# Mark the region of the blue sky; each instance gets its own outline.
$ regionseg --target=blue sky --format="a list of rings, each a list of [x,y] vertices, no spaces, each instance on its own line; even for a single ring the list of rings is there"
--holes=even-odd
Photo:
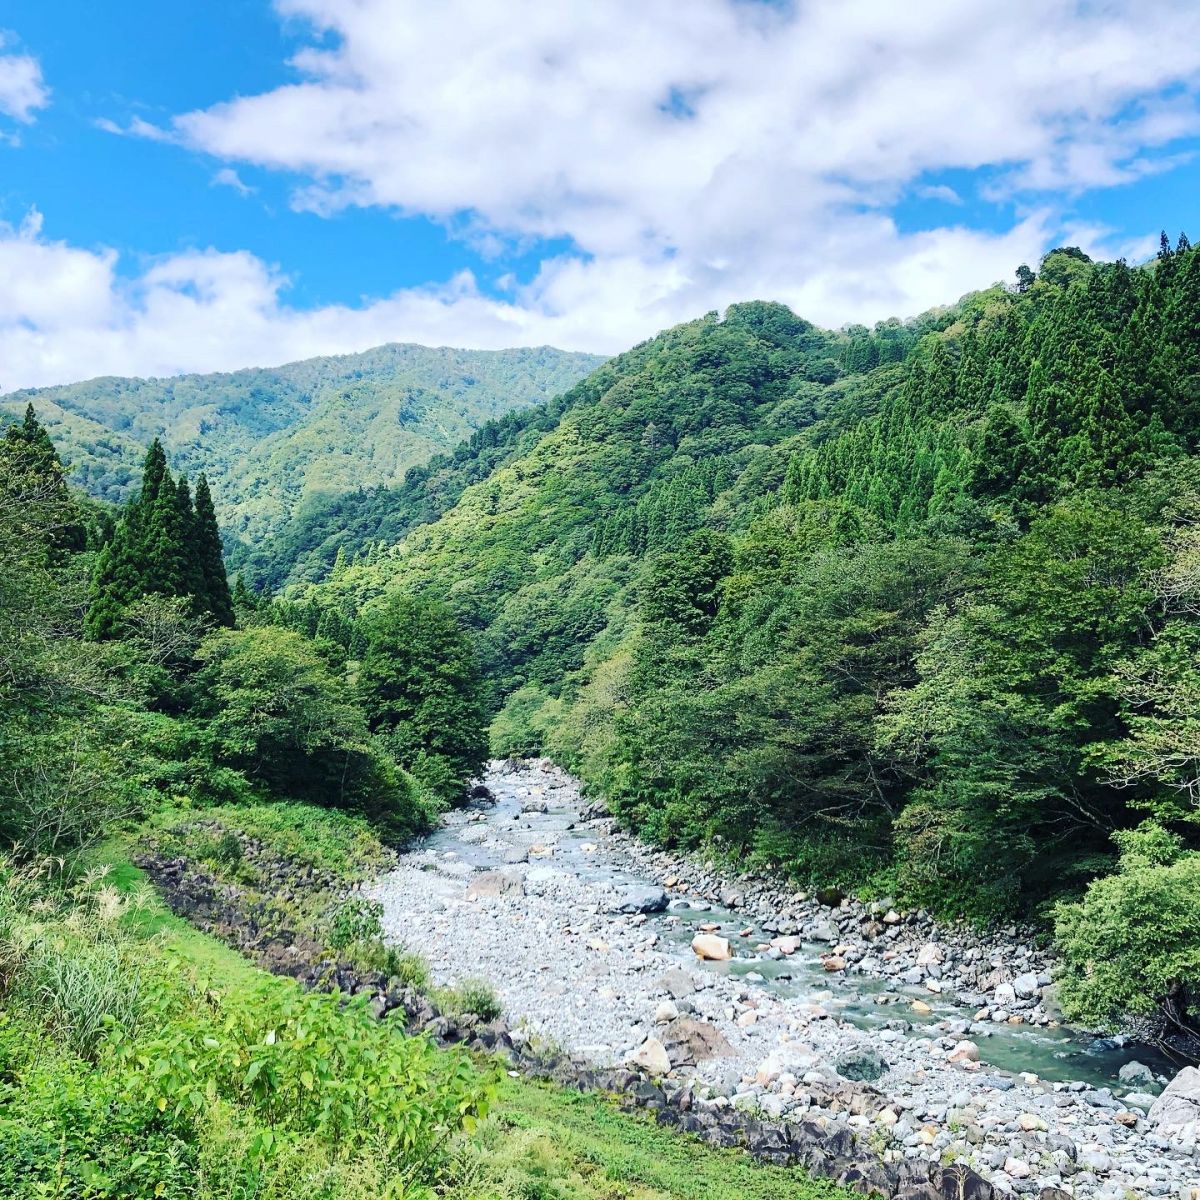
[[[1200,175],[1200,5],[1169,0],[1098,4],[1067,0],[928,0],[914,13],[884,0],[818,0],[801,5],[763,0],[614,0],[587,6],[449,0],[434,6],[401,0],[122,0],[119,5],[11,0],[0,15],[0,389],[115,373],[162,374],[263,364],[399,340],[486,347],[544,343],[613,353],[671,323],[747,298],[779,299],[824,325],[908,315],[1004,277],[1054,244],[1079,243],[1095,255],[1145,257],[1162,229],[1200,233],[1195,200]]]

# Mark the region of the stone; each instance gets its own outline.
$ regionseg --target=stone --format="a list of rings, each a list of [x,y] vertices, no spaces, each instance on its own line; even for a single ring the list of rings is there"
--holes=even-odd
[[[663,912],[667,907],[669,898],[663,889],[651,886],[637,885],[630,885],[621,889],[607,907],[607,912],[622,914],[645,914]]]
[[[501,871],[485,871],[475,876],[471,881],[466,892],[466,899],[471,900],[488,899],[524,895],[524,883],[518,874]]]
[[[626,1060],[630,1065],[642,1068],[652,1076],[659,1077],[667,1074],[671,1069],[671,1063],[664,1045],[657,1038],[648,1038],[642,1044],[630,1053]]]
[[[832,944],[839,940],[839,932],[833,922],[827,919],[822,919],[813,923],[808,932],[809,937],[813,940]]]
[[[694,953],[703,960],[718,961],[726,961],[733,958],[733,952],[728,939],[712,934],[701,933],[692,938],[691,947]]]
[[[968,1040],[959,1041],[948,1055],[948,1061],[952,1063],[976,1062],[980,1061],[980,1051],[978,1046],[975,1042]]]
[[[835,1069],[843,1078],[856,1082],[875,1082],[887,1071],[888,1065],[876,1051],[869,1047],[863,1047],[841,1054],[835,1061]]]
[[[696,986],[692,976],[680,967],[670,967],[657,981],[657,986],[666,991],[675,999],[679,1000],[694,993]]]
[[[1154,1103],[1149,1112],[1149,1121],[1158,1134],[1171,1139],[1200,1141],[1200,1068],[1186,1067],[1175,1076]]]
[[[1121,1083],[1134,1087],[1154,1085],[1155,1081],[1154,1071],[1144,1064],[1134,1060],[1123,1065],[1118,1072],[1118,1078]]]
[[[1031,1167],[1024,1160],[1011,1156],[1005,1159],[1003,1167],[1004,1171],[1011,1177],[1015,1179],[1023,1179],[1027,1178],[1032,1174]]]
[[[798,937],[790,936],[785,937],[778,937],[772,938],[769,944],[772,948],[779,950],[782,955],[789,956],[794,954],[800,949],[801,943]]]
[[[1016,997],[1024,999],[1034,999],[1038,998],[1040,991],[1038,976],[1034,973],[1024,973],[1016,977],[1012,982],[1012,988]]]
[[[923,945],[919,951],[916,960],[917,966],[926,966],[944,963],[944,952],[941,946],[932,942]]]
[[[823,966],[825,971],[830,972],[836,972],[845,970],[846,966],[846,961],[844,957],[837,955],[832,955],[827,957],[823,961]]]
[[[674,1066],[691,1066],[708,1059],[731,1056],[734,1052],[733,1048],[717,1027],[708,1022],[685,1016],[680,1017],[663,1028],[662,1039]]]
[[[657,1005],[654,1015],[654,1019],[656,1023],[663,1024],[668,1023],[674,1020],[679,1016],[679,1012],[678,1008],[674,1002],[670,1000],[666,1000]]]
[[[1032,1113],[1023,1113],[1018,1116],[1017,1121],[1018,1127],[1024,1132],[1046,1131],[1048,1127],[1045,1121],[1040,1117]]]
[[[995,987],[994,997],[996,1005],[1001,1008],[1011,1008],[1016,1002],[1017,996],[1014,986],[1010,983],[1001,983]]]
[[[930,1005],[920,1000],[913,1000],[911,1003],[911,1009],[916,1013],[923,1015],[929,1015],[932,1011]]]

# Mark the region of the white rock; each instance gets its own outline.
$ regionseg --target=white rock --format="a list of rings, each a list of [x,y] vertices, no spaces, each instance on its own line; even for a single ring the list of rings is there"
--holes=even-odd
[[[666,1075],[671,1070],[671,1064],[666,1050],[662,1043],[656,1038],[649,1038],[627,1056],[628,1063],[646,1070],[653,1076],[658,1077]]]

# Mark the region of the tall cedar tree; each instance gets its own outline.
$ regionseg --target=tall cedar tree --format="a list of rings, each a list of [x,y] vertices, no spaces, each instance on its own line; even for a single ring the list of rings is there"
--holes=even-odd
[[[146,596],[192,597],[196,613],[211,615],[219,624],[232,625],[232,608],[213,506],[206,480],[201,476],[194,506],[186,480],[173,481],[161,443],[156,438],[145,458],[141,490],[127,504],[110,542],[104,548],[97,563],[84,633],[94,641],[119,637],[126,608]]]
[[[19,472],[37,484],[38,501],[55,507],[66,518],[52,531],[49,543],[49,553],[54,561],[61,560],[64,556],[85,549],[86,533],[83,525],[74,519],[78,514],[67,487],[65,470],[52,441],[44,428],[37,419],[33,405],[28,404],[22,422],[11,424],[4,433],[5,449]]]

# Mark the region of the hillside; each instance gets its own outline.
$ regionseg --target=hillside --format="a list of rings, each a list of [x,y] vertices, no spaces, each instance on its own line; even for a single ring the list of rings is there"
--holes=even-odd
[[[16,392],[0,398],[0,415],[20,416],[31,401],[72,469],[71,482],[101,500],[124,501],[135,485],[146,445],[156,437],[186,475],[206,471],[222,511],[229,550],[237,557],[239,542],[252,544],[281,527],[298,511],[358,488],[399,483],[408,469],[459,443],[486,421],[543,402],[569,388],[603,360],[595,356],[562,352],[548,347],[489,352],[388,344],[360,354],[312,359],[275,368],[159,379],[104,378],[60,387]]]
[[[1019,289],[992,288],[912,323],[831,335],[771,304],[746,304],[677,328],[604,365],[564,408],[514,429],[506,446],[461,450],[413,492],[392,494],[396,545],[364,540],[324,585],[294,597],[350,613],[399,588],[444,599],[476,634],[496,710],[495,751],[547,750],[579,772],[631,826],[668,844],[717,846],[800,878],[891,890],[941,910],[985,916],[1030,909],[1113,864],[1112,834],[1153,816],[1181,846],[1198,840],[1187,803],[1190,763],[1167,718],[1194,684],[1190,513],[1200,509],[1194,465],[1200,262],[1185,242],[1144,269],[1094,263],[1074,249],[1052,252]]]

